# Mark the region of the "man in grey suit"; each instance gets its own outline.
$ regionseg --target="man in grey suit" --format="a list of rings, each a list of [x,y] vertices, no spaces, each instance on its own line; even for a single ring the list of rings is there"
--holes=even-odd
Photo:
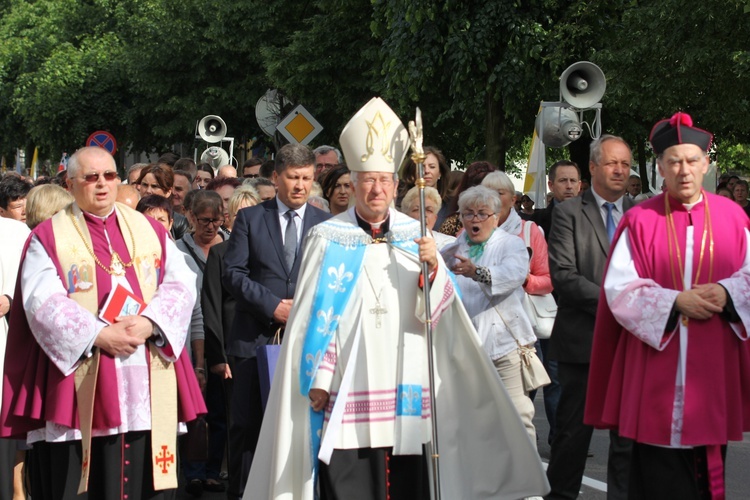
[[[624,196],[632,160],[630,148],[623,139],[610,135],[605,135],[591,143],[590,156],[591,188],[581,196],[572,198],[558,205],[552,213],[552,221],[548,244],[551,277],[558,296],[558,311],[550,342],[550,357],[558,361],[558,371],[561,393],[556,419],[557,431],[552,444],[550,461],[547,474],[552,490],[546,499],[573,499],[578,498],[593,428],[583,424],[583,417],[594,326],[602,278],[615,229],[624,211],[633,206],[633,202]],[[630,442],[611,433],[610,452],[608,467],[608,498],[627,498]]]
[[[223,284],[237,302],[235,318],[226,341],[226,351],[232,362],[233,390],[231,395],[230,448],[228,498],[239,498],[242,494],[258,440],[263,414],[255,348],[267,344],[278,328],[284,328],[291,308],[300,266],[299,252],[304,236],[311,227],[329,218],[329,214],[307,204],[314,177],[315,156],[308,146],[290,144],[282,147],[277,153],[273,177],[278,189],[277,196],[258,205],[241,210],[237,215],[224,259]]]

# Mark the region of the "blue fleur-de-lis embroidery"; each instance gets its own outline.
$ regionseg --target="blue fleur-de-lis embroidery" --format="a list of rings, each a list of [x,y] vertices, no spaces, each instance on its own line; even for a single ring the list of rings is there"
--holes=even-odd
[[[345,266],[342,262],[338,268],[333,267],[329,267],[327,272],[329,276],[334,276],[334,281],[328,284],[328,288],[334,291],[334,293],[338,293],[346,291],[346,287],[343,285],[345,281],[352,281],[353,277],[352,273],[346,270]]]
[[[333,307],[331,307],[326,311],[322,310],[318,311],[316,317],[322,320],[322,324],[317,329],[318,332],[325,336],[329,336],[333,334],[337,327],[340,315],[335,315]]]
[[[318,350],[314,356],[312,353],[308,353],[305,358],[306,363],[310,366],[309,370],[306,370],[306,375],[311,378],[314,375],[315,369],[319,364],[321,360],[322,356],[322,351]]]
[[[397,416],[420,416],[422,408],[422,388],[418,385],[399,385],[397,408]]]

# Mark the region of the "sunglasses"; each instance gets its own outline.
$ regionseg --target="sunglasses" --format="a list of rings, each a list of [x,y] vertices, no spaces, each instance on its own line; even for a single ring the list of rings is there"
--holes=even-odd
[[[117,172],[111,171],[106,171],[102,173],[92,173],[81,176],[81,179],[88,183],[93,183],[98,182],[100,175],[107,181],[111,181],[115,180],[118,176],[117,177]]]

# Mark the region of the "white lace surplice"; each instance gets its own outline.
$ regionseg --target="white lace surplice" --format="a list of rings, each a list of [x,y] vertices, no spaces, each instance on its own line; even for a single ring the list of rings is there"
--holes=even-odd
[[[106,324],[69,298],[52,261],[37,238],[33,236],[23,264],[21,285],[25,311],[31,329],[38,343],[52,362],[66,375],[72,374],[83,359],[90,356],[96,336]],[[172,355],[168,356],[160,349],[161,356],[173,361],[182,352],[196,296],[194,275],[187,266],[181,253],[171,240],[167,240],[165,248],[165,278],[142,315],[149,318],[158,326],[167,345],[171,347]],[[132,431],[149,430],[151,426],[148,356],[146,345],[141,345],[131,356],[115,356],[115,363],[122,424],[116,428],[93,431],[94,436],[119,434]],[[46,427],[28,433],[28,443],[42,440],[57,442],[81,439],[80,431],[48,422]],[[113,288],[117,279],[113,276]]]
[[[638,275],[632,255],[628,233],[628,229],[624,229],[612,254],[604,284],[606,299],[615,318],[626,330],[648,345],[661,352],[675,336],[679,335],[680,346],[675,384],[675,398],[673,406],[670,447],[677,448],[684,447],[681,443],[684,400],[685,373],[688,345],[688,328],[680,321],[674,331],[665,331],[675,301],[679,291],[662,287],[651,279],[643,278]],[[750,250],[744,259],[742,269],[729,278],[718,282],[728,290],[730,297],[746,296],[750,291],[748,287],[748,276],[750,276]],[[688,226],[686,236],[686,248],[683,262],[685,263],[683,282],[684,289],[689,290],[692,286],[694,247],[694,226]],[[748,336],[739,325],[731,324],[732,328],[739,337],[744,339]],[[744,322],[749,312],[739,307],[737,311]],[[750,233],[745,229],[747,241],[750,249]]]

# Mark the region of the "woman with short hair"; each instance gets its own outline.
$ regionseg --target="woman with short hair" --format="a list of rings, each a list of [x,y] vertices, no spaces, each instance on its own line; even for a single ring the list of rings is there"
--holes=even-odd
[[[441,198],[437,190],[431,187],[424,187],[426,225],[435,240],[438,250],[455,241],[455,237],[443,234],[438,232],[434,229],[442,204]],[[406,193],[401,203],[401,211],[416,220],[420,220],[421,205],[420,200],[419,188],[415,186]]]
[[[32,188],[26,198],[26,224],[30,229],[34,229],[37,225],[51,217],[74,201],[73,196],[67,191],[58,185],[52,184],[44,184]]]
[[[330,213],[334,216],[346,211],[348,209],[350,200],[352,195],[352,188],[350,171],[346,165],[339,165],[325,174],[321,180],[321,186],[324,198],[328,201]]]
[[[460,195],[458,202],[460,216],[463,222],[464,232],[460,234],[455,243],[444,248],[442,252],[447,264],[455,274],[464,305],[478,333],[484,348],[494,364],[532,441],[537,440],[533,423],[534,407],[523,386],[521,374],[521,358],[519,354],[517,341],[524,346],[533,345],[536,340],[532,327],[522,305],[524,291],[522,286],[527,277],[529,259],[525,244],[517,237],[497,228],[499,214],[508,211],[498,193],[485,186],[476,186],[468,189]]]

